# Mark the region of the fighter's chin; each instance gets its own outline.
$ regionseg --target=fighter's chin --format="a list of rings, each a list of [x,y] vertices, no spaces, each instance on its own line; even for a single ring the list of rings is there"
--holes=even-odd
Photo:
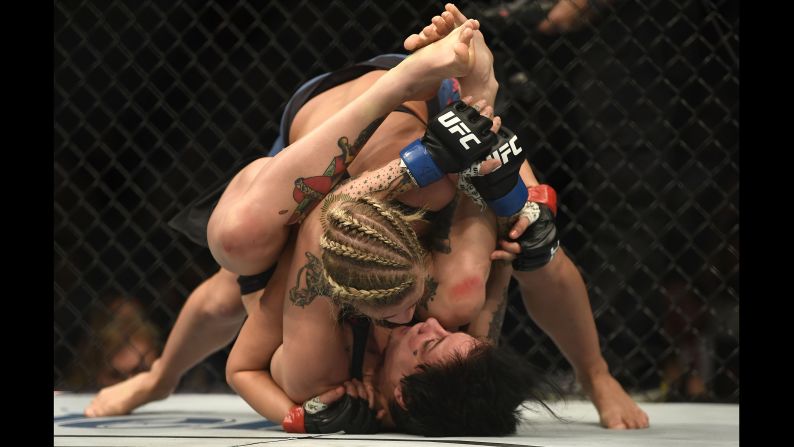
[[[389,335],[389,339],[388,344],[390,344],[399,340],[410,330],[411,326],[400,326],[391,330]]]

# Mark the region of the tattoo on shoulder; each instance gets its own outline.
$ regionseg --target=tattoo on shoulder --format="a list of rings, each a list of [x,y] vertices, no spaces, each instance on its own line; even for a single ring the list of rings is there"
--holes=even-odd
[[[305,254],[309,261],[297,271],[295,286],[289,292],[289,298],[293,305],[302,307],[312,303],[317,296],[327,296],[329,293],[329,288],[327,282],[323,279],[322,270],[322,261],[310,252],[306,252]],[[305,280],[306,286],[301,288],[301,278],[305,271]]]
[[[438,283],[432,276],[428,275],[425,280],[425,288],[423,296],[420,298],[419,303],[425,310],[428,310],[429,303],[435,298]]]

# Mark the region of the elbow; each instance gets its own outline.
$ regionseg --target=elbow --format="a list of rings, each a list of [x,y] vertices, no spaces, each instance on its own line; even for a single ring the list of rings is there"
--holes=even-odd
[[[486,290],[484,280],[478,275],[466,277],[454,282],[449,289],[448,294],[448,302],[439,310],[437,318],[442,325],[449,330],[456,329],[467,324],[471,323],[475,316],[481,311],[485,301]]]
[[[226,362],[225,376],[227,385],[236,393],[239,394],[238,388],[236,385],[236,381],[240,372],[239,368],[235,367],[234,362],[230,360]]]

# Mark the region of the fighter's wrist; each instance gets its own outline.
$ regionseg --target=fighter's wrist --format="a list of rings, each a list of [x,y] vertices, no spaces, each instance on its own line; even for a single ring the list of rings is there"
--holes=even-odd
[[[286,432],[295,433],[306,433],[305,424],[305,413],[302,405],[297,405],[291,408],[285,417],[282,421],[282,427]]]
[[[494,104],[496,96],[498,92],[499,84],[493,76],[491,76],[486,80],[472,79],[470,76],[458,79],[461,85],[461,96],[472,96],[473,100],[472,103],[484,99],[487,104]]]
[[[583,385],[589,385],[595,380],[605,375],[610,376],[608,365],[602,357],[601,359],[595,360],[586,365],[574,365],[576,377],[578,382]]]
[[[424,187],[441,179],[444,175],[444,173],[435,162],[420,139],[416,139],[403,149],[400,153],[400,166],[403,167],[413,183],[420,187]]]

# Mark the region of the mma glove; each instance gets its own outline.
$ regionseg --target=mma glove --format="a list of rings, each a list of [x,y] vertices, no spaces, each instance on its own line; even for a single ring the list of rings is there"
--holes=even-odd
[[[376,412],[370,409],[366,399],[352,397],[347,393],[341,398],[330,404],[324,404],[316,397],[292,408],[282,422],[282,426],[286,432],[295,433],[333,433],[343,431],[349,434],[367,434],[376,433],[379,427],[379,421],[376,417]]]
[[[559,239],[555,223],[557,205],[556,192],[548,185],[538,185],[529,188],[526,204],[519,212],[518,216],[526,216],[529,220],[530,224],[518,239],[510,239],[511,242],[518,242],[522,250],[513,261],[512,265],[515,271],[531,271],[542,267],[552,260],[559,246]]]
[[[516,135],[509,129],[502,125],[497,134],[497,140],[490,153],[485,159],[501,159],[501,166],[494,171],[484,176],[473,176],[467,177],[480,199],[472,197],[475,201],[480,203],[485,202],[494,212],[498,216],[504,217],[511,216],[519,212],[527,201],[527,189],[519,174],[520,169],[526,158],[526,154],[519,145]]]
[[[516,218],[523,216],[528,218],[530,225],[518,239],[509,239],[520,244],[521,251],[513,262],[513,268],[518,271],[531,271],[546,265],[553,257],[559,245],[555,221],[557,205],[556,192],[548,185],[539,185],[527,188],[520,176],[520,169],[527,156],[518,142],[517,137],[509,128],[502,126],[497,134],[498,139],[494,150],[485,159],[497,158],[501,160],[502,165],[491,173],[481,176],[476,174],[462,175],[458,186],[480,205],[487,204],[497,216],[504,217],[512,216]]]
[[[481,161],[496,143],[496,135],[490,131],[493,124],[491,120],[480,115],[478,111],[460,100],[447,106],[437,115],[430,120],[424,136],[412,142],[400,152],[401,164],[405,166],[410,176],[419,187],[424,187],[442,178],[445,174],[460,172],[470,167],[474,162]]]

